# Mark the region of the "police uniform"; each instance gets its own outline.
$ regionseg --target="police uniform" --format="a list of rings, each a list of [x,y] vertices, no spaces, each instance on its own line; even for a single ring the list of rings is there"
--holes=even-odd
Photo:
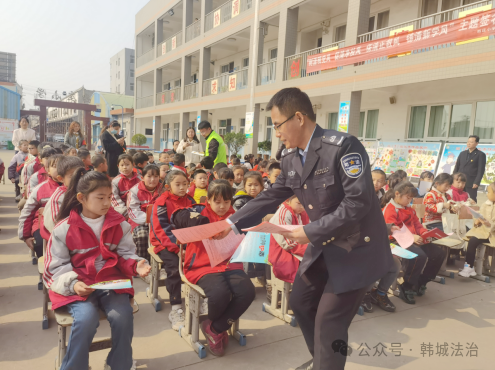
[[[281,173],[273,185],[228,219],[239,229],[254,226],[262,214],[273,213],[282,202],[295,194],[303,205],[312,223],[303,227],[310,241],[294,283],[290,303],[314,360],[314,369],[344,369],[346,348],[334,348],[336,343],[347,343],[348,328],[369,286],[387,273],[393,264],[386,225],[373,186],[368,155],[359,140],[350,134],[324,129],[316,125],[303,166],[298,149],[285,149],[282,155]]]
[[[462,151],[459,155],[454,169],[454,173],[461,172],[465,174],[467,178],[467,181],[464,189],[469,195],[471,199],[477,201],[477,194],[478,190],[477,188],[473,188],[473,184],[477,184],[479,186],[483,177],[485,171],[486,161],[486,154],[476,148],[471,152],[468,150]]]

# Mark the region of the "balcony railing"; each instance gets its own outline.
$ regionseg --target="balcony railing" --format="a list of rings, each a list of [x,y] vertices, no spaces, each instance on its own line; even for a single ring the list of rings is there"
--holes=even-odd
[[[307,60],[308,56],[319,54],[326,51],[343,48],[345,45],[345,41],[341,41],[317,48],[301,53],[289,56],[285,58],[284,65],[284,80],[299,78],[325,73],[330,70],[317,71],[309,73],[306,73]],[[340,69],[343,67],[339,67],[336,69]]]
[[[175,34],[164,41],[160,44],[159,45],[157,49],[157,57],[158,57],[167,53],[177,48],[182,45],[182,31],[180,31]]]
[[[248,72],[248,68],[244,68],[244,69],[230,73],[226,73],[221,75],[217,77],[212,78],[203,81],[203,96],[207,96],[224,93],[231,91],[244,89],[247,88]],[[232,87],[229,82],[229,81],[233,82]],[[235,74],[235,84],[233,78]]]
[[[269,61],[269,62],[258,65],[257,80],[257,85],[264,85],[272,83],[274,83],[276,79],[276,60],[277,59]]]
[[[398,24],[374,31],[359,35],[357,39],[357,43],[362,43],[382,38],[390,37],[392,31],[404,28],[409,26],[413,26],[413,30],[429,27],[440,23],[447,22],[454,19],[458,19],[460,12],[483,6],[493,4],[492,0],[488,1],[482,1],[475,3],[455,8],[434,14]]]
[[[184,88],[184,100],[195,99],[193,98],[198,98],[198,94],[199,90],[198,83],[190,83],[192,84],[185,85]]]
[[[169,90],[164,91],[156,94],[156,105],[168,104],[173,102],[180,101],[180,92],[181,88],[180,87],[176,87],[176,88]]]
[[[233,13],[238,14],[244,12],[252,7],[252,0],[230,0],[209,13],[205,17],[205,32],[206,32],[226,22],[232,18]],[[234,5],[234,10],[236,10],[235,6],[239,6],[239,12],[233,11],[233,3]]]
[[[136,67],[140,67],[149,62],[152,60],[153,60],[153,55],[154,48],[152,48],[150,49],[141,55],[136,58]]]
[[[137,109],[140,109],[149,107],[153,106],[153,95],[148,95],[150,96],[141,97],[137,97],[136,99],[136,103]]]
[[[185,41],[186,43],[200,35],[200,28],[201,22],[202,21],[198,20],[186,27],[185,32]]]

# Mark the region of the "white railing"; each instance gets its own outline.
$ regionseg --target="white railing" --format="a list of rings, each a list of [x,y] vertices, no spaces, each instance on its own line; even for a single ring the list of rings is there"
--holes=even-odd
[[[226,73],[221,75],[217,77],[212,78],[203,81],[203,96],[208,96],[212,95],[212,82],[216,81],[217,86],[216,90],[218,94],[229,92],[229,84],[230,76],[236,75],[235,90],[239,90],[247,88],[248,82],[248,68],[244,68],[244,69],[230,73]]]
[[[167,90],[156,94],[156,105],[168,104],[173,102],[180,101],[180,87],[177,87],[170,90]]]
[[[136,103],[137,109],[145,108],[153,106],[153,95],[148,95],[150,96],[141,97],[137,97],[136,99]]]
[[[190,83],[192,84],[185,85],[184,88],[184,100],[187,100],[197,98],[199,90],[198,83]]]
[[[458,19],[459,13],[463,11],[473,9],[478,7],[493,4],[492,0],[488,1],[482,1],[475,3],[455,8],[427,16],[415,19],[378,30],[359,35],[357,39],[357,43],[362,43],[382,38],[389,37],[391,31],[410,26],[413,26],[413,30],[424,28],[455,19]]]
[[[226,22],[232,18],[232,8],[234,0],[230,0],[212,11],[205,16],[205,32],[210,30],[217,26]],[[240,5],[239,14],[251,8],[252,6],[252,0],[239,0]],[[219,14],[219,18],[215,23],[215,14]]]
[[[136,67],[140,67],[145,64],[153,60],[153,54],[154,48],[152,48],[150,49],[141,55],[136,58]]]
[[[185,42],[188,42],[193,39],[199,36],[200,34],[200,27],[201,23],[200,20],[198,20],[186,27],[185,32]]]
[[[317,71],[309,73],[306,73],[307,60],[308,56],[319,54],[333,48],[342,48],[346,45],[344,41],[341,41],[317,48],[301,53],[285,57],[284,66],[284,80],[295,78],[299,78],[316,75],[327,71]],[[339,67],[336,69],[340,69],[343,67]]]
[[[182,45],[182,31],[178,32],[167,39],[160,44],[157,50],[157,57],[158,57],[167,53],[177,48]],[[175,47],[173,44],[175,38]]]
[[[267,84],[274,83],[276,79],[276,65],[277,59],[269,61],[269,62],[258,65],[257,72],[257,85],[263,85]]]

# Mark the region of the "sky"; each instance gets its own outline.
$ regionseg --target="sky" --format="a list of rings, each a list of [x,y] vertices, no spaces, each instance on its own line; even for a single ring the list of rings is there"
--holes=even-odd
[[[89,90],[110,91],[110,58],[125,47],[134,49],[135,15],[149,0],[0,0],[0,51],[15,53],[17,62],[16,75],[17,82],[23,86],[24,103],[27,109],[33,108],[34,93],[39,87],[46,90],[48,100],[57,89],[59,96],[64,91],[73,91],[83,86]]]

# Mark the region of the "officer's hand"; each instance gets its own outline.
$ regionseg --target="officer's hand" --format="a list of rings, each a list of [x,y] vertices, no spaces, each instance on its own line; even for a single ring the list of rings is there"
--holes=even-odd
[[[282,233],[283,236],[290,240],[295,241],[299,244],[305,244],[310,243],[310,241],[306,234],[304,230],[304,226],[299,228],[285,233]]]
[[[478,185],[477,184],[473,184],[472,188],[474,189],[478,188]]]
[[[390,234],[388,235],[392,235],[395,231],[399,231],[402,229],[399,226],[393,225],[390,230]]]
[[[220,240],[226,237],[232,230],[231,226],[223,231],[213,236],[212,239],[216,240]]]

